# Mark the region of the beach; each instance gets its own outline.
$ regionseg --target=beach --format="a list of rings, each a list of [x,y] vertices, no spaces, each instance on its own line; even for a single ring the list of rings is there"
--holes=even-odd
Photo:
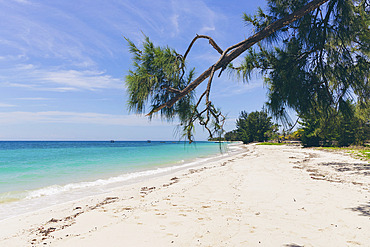
[[[242,151],[219,157],[203,163],[122,186],[107,193],[86,197],[70,202],[63,203],[0,221],[0,246],[292,246],[370,246],[370,167],[368,162],[356,159],[345,153],[329,152],[286,145],[277,146],[249,144],[240,146]]]

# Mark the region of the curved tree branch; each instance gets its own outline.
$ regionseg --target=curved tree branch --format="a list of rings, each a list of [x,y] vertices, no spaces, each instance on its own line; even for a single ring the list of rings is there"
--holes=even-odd
[[[192,41],[186,51],[184,55],[184,60],[185,60],[193,45],[197,39],[201,38],[208,39],[209,41],[209,45],[210,43],[212,47],[218,51],[218,53],[222,54],[223,52],[222,50],[211,37],[204,35],[199,35],[197,34]]]
[[[239,43],[228,48],[222,52],[222,55],[219,60],[205,71],[197,78],[193,81],[184,89],[170,100],[164,104],[161,105],[151,111],[148,115],[150,115],[161,110],[166,107],[172,107],[175,103],[197,87],[207,78],[212,74],[212,71],[216,71],[221,68],[225,68],[229,63],[239,56],[249,48],[258,42],[264,39],[273,33],[282,28],[299,19],[308,13],[316,9],[330,0],[314,0],[309,3],[291,14],[270,24],[262,30],[255,34],[249,38]],[[207,36],[201,35],[197,35],[193,40],[190,45],[184,56],[184,60],[185,59],[195,41],[200,38],[206,38],[208,37],[212,46],[217,43],[211,41],[212,39]],[[221,49],[214,48],[220,53]]]

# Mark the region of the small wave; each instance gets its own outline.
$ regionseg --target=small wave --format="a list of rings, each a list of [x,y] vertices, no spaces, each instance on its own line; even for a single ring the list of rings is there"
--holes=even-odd
[[[198,159],[192,162],[184,163],[186,161],[181,160],[182,165],[178,165],[174,166],[158,168],[156,169],[137,172],[130,173],[108,178],[109,179],[99,179],[95,181],[87,182],[72,183],[64,185],[54,185],[35,190],[31,191],[28,191],[26,199],[32,199],[41,197],[45,196],[49,196],[65,192],[98,186],[102,186],[117,183],[123,182],[139,178],[156,175],[191,166],[195,165],[202,162],[205,162],[211,159],[214,159],[215,157],[206,158]],[[223,154],[219,156],[224,156]]]
[[[18,198],[13,198],[9,197],[11,198],[0,198],[0,204],[4,203],[8,203],[18,201],[22,199]]]
[[[24,198],[25,198],[25,194],[26,193],[22,192],[15,191],[13,192],[0,193],[0,204],[4,203],[8,203],[18,201]]]

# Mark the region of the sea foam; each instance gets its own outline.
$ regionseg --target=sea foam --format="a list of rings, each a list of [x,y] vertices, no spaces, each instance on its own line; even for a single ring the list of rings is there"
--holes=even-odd
[[[195,149],[180,149],[181,145],[167,146],[168,152],[160,152],[163,148],[156,144],[155,145],[150,155],[157,155],[156,160],[163,160],[163,163],[155,164],[152,159],[147,159],[150,165],[144,166],[140,166],[130,171],[122,171],[120,175],[107,175],[104,179],[104,174],[96,173],[95,179],[88,176],[82,181],[61,183],[61,179],[55,179],[54,184],[51,184],[33,189],[22,190],[0,193],[0,220],[50,206],[70,201],[76,200],[82,197],[91,196],[108,192],[123,185],[142,181],[152,177],[161,175],[201,164],[231,153],[239,151],[238,147],[233,145],[229,146],[228,152],[217,152],[218,146],[212,146],[214,151],[209,152],[206,157],[198,158],[194,157],[189,159],[184,153],[191,152],[197,153]],[[83,155],[90,158],[95,157],[96,159],[101,156],[106,158],[119,156],[125,151],[134,150],[127,148],[112,147],[114,152],[109,156],[98,149],[100,156],[95,152],[91,152],[96,149],[80,149],[73,147],[72,149],[59,149],[64,152],[67,150],[74,153],[80,152],[79,157]],[[54,147],[53,154],[57,153],[61,153],[56,160],[70,158]],[[102,169],[108,169],[107,165],[112,164],[105,161],[101,165]],[[70,145],[70,143],[51,143],[47,145]],[[101,145],[101,143],[82,143],[79,145]],[[136,157],[141,157],[145,152],[139,153],[130,153]],[[199,143],[198,147],[203,147],[211,144],[206,143],[201,145]],[[50,181],[53,182],[53,176],[47,174]],[[29,150],[28,154],[32,154],[37,153],[33,150]],[[85,166],[83,170],[89,170],[90,167]],[[35,143],[35,145],[46,145],[43,143]],[[136,148],[136,152],[141,151],[141,148]],[[124,141],[120,146],[127,145]],[[13,151],[7,150],[7,155]],[[167,159],[172,154],[172,160]],[[110,147],[102,151],[111,150]],[[13,157],[18,157],[19,152],[16,150],[18,154]],[[77,168],[81,167],[76,163]],[[37,157],[34,158],[36,163]],[[44,151],[49,152],[49,149]],[[203,152],[198,152],[198,155]],[[113,171],[112,174],[117,173]]]
[[[197,165],[224,155],[226,154],[220,154],[215,157],[199,158],[194,161],[185,163],[185,164],[159,168],[137,172],[128,173],[117,176],[111,177],[107,179],[100,179],[93,181],[73,183],[68,184],[64,185],[54,185],[30,191],[27,191],[26,199],[32,199],[41,197],[46,196],[54,195],[65,192],[70,192],[74,190],[89,188],[93,187],[109,185],[128,181],[133,180],[140,178],[142,179],[146,177],[153,176],[177,170],[188,167]],[[182,160],[177,163],[183,163],[186,161]]]

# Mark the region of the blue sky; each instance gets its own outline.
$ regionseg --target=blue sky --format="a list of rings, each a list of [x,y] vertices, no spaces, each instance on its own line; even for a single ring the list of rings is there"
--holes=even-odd
[[[76,0],[72,1],[0,0],[0,140],[165,140],[177,140],[176,129],[177,122],[169,123],[156,118],[150,122],[146,117],[128,112],[124,78],[132,64],[124,36],[139,44],[143,39],[143,33],[151,38],[155,45],[172,47],[182,54],[196,34],[210,35],[224,49],[250,36],[252,31],[242,20],[243,13],[255,13],[258,6],[264,7],[265,1],[190,0],[186,1],[143,0],[137,1],[115,0]],[[246,84],[237,81],[225,74],[215,80],[212,87],[211,100],[228,115],[226,130],[235,128],[235,120],[241,110],[252,111],[261,109],[266,99],[266,91],[260,78],[256,78]],[[200,40],[189,55],[188,66],[196,68],[198,75],[218,60],[218,53],[204,40]],[[208,134],[199,128],[196,134],[196,140],[205,140]]]

